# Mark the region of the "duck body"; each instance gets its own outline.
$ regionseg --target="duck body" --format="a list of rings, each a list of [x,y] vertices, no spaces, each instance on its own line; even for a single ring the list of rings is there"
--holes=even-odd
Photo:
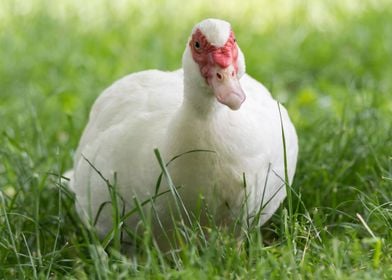
[[[135,198],[141,202],[150,199],[155,195],[157,182],[162,171],[153,150],[158,149],[165,162],[181,154],[168,165],[168,170],[185,206],[190,213],[195,213],[202,200],[218,224],[229,224],[236,220],[254,216],[261,210],[259,225],[265,223],[277,209],[287,194],[284,183],[285,173],[284,154],[281,123],[284,129],[287,155],[288,179],[292,181],[295,171],[298,149],[296,132],[285,109],[274,100],[264,86],[245,73],[244,65],[213,68],[235,71],[234,82],[226,82],[226,72],[212,77],[202,75],[200,64],[192,56],[192,37],[183,55],[183,69],[172,72],[150,70],[129,75],[117,81],[100,95],[93,106],[85,129],[76,152],[70,184],[76,195],[78,212],[90,221],[94,219],[102,204],[111,200],[105,178],[114,185],[125,203],[124,208],[128,210],[135,208]],[[160,218],[161,226],[170,228],[171,214],[174,208],[173,196],[169,193],[156,198],[154,208]],[[104,207],[96,224],[98,231],[103,235],[109,232],[113,225],[111,207]],[[140,217],[133,215],[125,223],[134,229],[140,221]],[[218,20],[206,20],[215,25],[214,30],[227,25]],[[159,192],[167,190],[169,186],[163,178]],[[201,30],[207,33],[205,26],[199,24],[193,31]],[[244,217],[240,217],[243,209],[247,209]],[[243,59],[243,54],[239,51],[239,60]],[[227,88],[233,92],[226,96]]]

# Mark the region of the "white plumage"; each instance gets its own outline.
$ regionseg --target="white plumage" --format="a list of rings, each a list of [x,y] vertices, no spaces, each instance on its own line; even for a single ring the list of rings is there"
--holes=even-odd
[[[263,206],[260,224],[268,220],[285,198],[284,175],[284,156],[280,117],[277,103],[263,85],[246,74],[242,51],[238,48],[238,70],[235,75],[246,96],[238,110],[232,110],[214,96],[214,88],[201,73],[201,69],[192,56],[192,37],[186,47],[183,57],[183,69],[172,72],[150,70],[129,75],[117,81],[99,96],[92,108],[88,123],[81,138],[75,157],[70,184],[76,195],[78,209],[82,216],[93,219],[102,203],[111,199],[105,182],[91,166],[90,162],[107,179],[114,183],[116,173],[116,188],[124,199],[128,210],[134,207],[134,195],[141,202],[154,195],[156,183],[161,170],[154,154],[154,149],[158,148],[166,162],[178,154],[193,150],[210,150],[215,152],[195,152],[181,156],[169,165],[169,172],[176,186],[181,185],[179,192],[186,207],[192,213],[200,202],[198,198],[202,196],[218,223],[226,224],[238,219],[247,193],[247,213],[252,216]],[[192,32],[200,30],[214,47],[221,48],[230,34],[230,25],[224,21],[209,19],[197,24]],[[288,176],[291,183],[295,170],[298,150],[296,132],[284,108],[280,105],[287,147]],[[156,199],[156,208],[164,227],[170,228],[170,208],[173,203],[170,192]],[[111,207],[104,207],[96,226],[101,235],[107,233],[112,227]],[[127,220],[128,225],[135,228],[140,219],[136,215]],[[168,189],[164,179],[160,191]],[[247,186],[244,191],[243,174],[245,174]]]

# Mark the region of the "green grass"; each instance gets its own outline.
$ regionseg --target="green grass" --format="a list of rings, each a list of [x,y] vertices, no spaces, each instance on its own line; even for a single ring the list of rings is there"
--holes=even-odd
[[[77,278],[118,279],[122,278],[251,279],[386,279],[392,275],[392,7],[389,1],[328,1],[311,3],[307,1],[248,2],[196,1],[186,5],[175,1],[147,1],[128,5],[120,1],[92,1],[78,8],[77,1],[64,1],[60,4],[50,1],[7,1],[0,3],[0,278]],[[195,229],[190,238],[195,243],[187,243],[170,259],[156,250],[147,233],[141,252],[129,259],[108,248],[109,255],[104,254],[100,241],[79,222],[72,205],[72,196],[59,183],[59,175],[72,166],[72,157],[93,101],[101,91],[116,79],[128,73],[150,68],[171,70],[180,67],[183,50],[193,24],[208,16],[225,18],[232,22],[240,45],[246,56],[248,73],[264,83],[288,109],[299,135],[300,153],[297,171],[293,185],[293,215],[289,215],[287,201],[262,231],[251,229],[241,244],[227,231],[212,227],[209,240],[203,240]],[[185,5],[183,13],[178,10],[179,5]]]

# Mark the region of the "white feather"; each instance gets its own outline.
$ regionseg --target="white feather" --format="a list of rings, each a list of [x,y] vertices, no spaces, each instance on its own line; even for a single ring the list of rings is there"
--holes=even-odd
[[[204,34],[209,42],[213,45],[217,47],[222,47],[227,41],[230,35],[231,29],[231,27],[229,23],[225,21],[221,20],[213,19],[205,19],[194,27],[192,31],[192,33],[196,31],[198,29]]]

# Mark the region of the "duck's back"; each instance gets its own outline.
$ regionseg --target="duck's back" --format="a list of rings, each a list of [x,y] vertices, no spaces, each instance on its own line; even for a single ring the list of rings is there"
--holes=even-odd
[[[183,75],[181,70],[173,72],[165,72],[154,70],[150,70],[129,75],[117,81],[100,95],[95,102],[91,110],[88,123],[82,135],[74,160],[74,170],[70,185],[78,198],[78,208],[95,214],[101,204],[109,199],[109,193],[105,182],[97,171],[113,184],[115,183],[123,189],[128,189],[128,196],[139,195],[141,199],[151,192],[149,188],[159,174],[159,166],[154,156],[153,149],[162,147],[168,124],[181,103],[183,95]]]

